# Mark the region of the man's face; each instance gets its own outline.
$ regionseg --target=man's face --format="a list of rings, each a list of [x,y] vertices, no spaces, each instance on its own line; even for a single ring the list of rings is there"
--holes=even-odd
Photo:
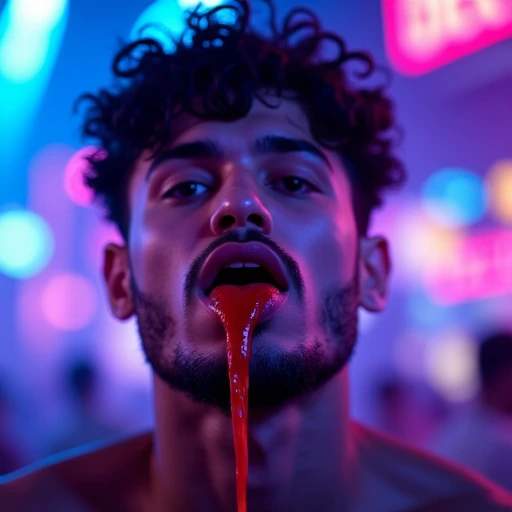
[[[368,285],[368,248],[361,250],[353,209],[349,179],[338,156],[318,145],[310,133],[306,116],[298,104],[290,100],[282,100],[278,109],[271,109],[256,100],[249,116],[234,122],[200,121],[190,118],[184,119],[178,132],[172,136],[163,158],[138,161],[129,188],[131,220],[128,248],[109,246],[106,251],[105,272],[114,313],[121,319],[136,314],[144,352],[155,373],[172,387],[182,390],[195,400],[229,409],[229,391],[225,331],[219,320],[204,304],[204,290],[199,286],[198,277],[206,258],[217,248],[228,242],[259,242],[274,252],[284,265],[288,286],[286,302],[273,317],[257,326],[254,333],[250,372],[249,406],[253,408],[279,405],[321,385],[341,369],[350,356],[356,339],[358,306],[365,303],[368,287],[379,288],[378,276]],[[382,244],[375,244],[375,251],[382,253]]]

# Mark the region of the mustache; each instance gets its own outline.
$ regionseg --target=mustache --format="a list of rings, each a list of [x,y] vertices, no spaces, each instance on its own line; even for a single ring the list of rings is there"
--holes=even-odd
[[[197,282],[200,271],[210,254],[219,247],[226,243],[233,242],[243,243],[252,242],[258,242],[264,244],[277,254],[282,261],[289,274],[292,283],[298,292],[300,300],[303,298],[304,290],[303,280],[299,266],[295,260],[289,255],[274,241],[255,229],[246,229],[242,230],[232,230],[225,233],[216,238],[192,263],[185,279],[185,296],[190,297]]]

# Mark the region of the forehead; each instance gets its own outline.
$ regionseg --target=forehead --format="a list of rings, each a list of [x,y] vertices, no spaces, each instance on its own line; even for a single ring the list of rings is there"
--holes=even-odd
[[[201,134],[208,134],[212,135],[227,132],[234,135],[239,134],[240,138],[248,142],[255,139],[264,132],[280,132],[303,137],[312,138],[309,128],[307,115],[302,107],[296,102],[291,100],[269,97],[268,100],[273,107],[270,107],[255,99],[247,116],[234,121],[202,121],[190,115],[185,115],[176,122],[175,132],[171,134],[170,144],[177,143],[189,138],[193,138]]]
[[[309,125],[309,119],[304,109],[299,102],[289,99],[266,96],[266,100],[271,106],[255,99],[249,112],[245,117],[234,121],[202,120],[189,114],[183,114],[174,120],[165,149],[191,142],[203,140],[213,141],[222,148],[224,153],[233,160],[246,157],[255,141],[267,135],[278,135],[307,141],[316,146],[326,157],[332,168],[341,171],[335,173],[335,177],[343,188],[350,188],[347,173],[338,154],[331,150],[323,148],[313,137]],[[145,152],[135,165],[135,171],[130,188],[132,193],[151,165],[153,160],[148,158],[151,153]],[[286,155],[277,155],[278,158],[286,158]]]

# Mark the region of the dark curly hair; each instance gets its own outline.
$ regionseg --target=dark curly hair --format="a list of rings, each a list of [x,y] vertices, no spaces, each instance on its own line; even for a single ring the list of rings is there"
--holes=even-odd
[[[271,90],[277,97],[293,97],[304,107],[314,139],[323,147],[338,152],[349,172],[359,233],[366,234],[372,210],[382,204],[382,189],[401,185],[405,179],[404,167],[393,153],[397,132],[392,102],[385,92],[385,87],[356,87],[348,81],[347,63],[358,62],[364,70],[354,74],[361,82],[375,76],[376,68],[370,55],[364,52],[348,51],[343,40],[336,34],[323,30],[318,17],[309,9],[297,8],[289,12],[278,30],[273,0],[262,0],[268,7],[270,36],[263,36],[250,27],[251,10],[247,0],[235,0],[230,4],[206,10],[201,6],[187,13],[185,31],[178,40],[168,36],[173,49],[165,51],[162,43],[152,38],[143,38],[125,45],[114,58],[113,71],[118,82],[110,89],[102,89],[96,94],[84,94],[77,101],[87,103],[82,129],[83,136],[95,138],[99,151],[89,159],[91,166],[85,181],[105,206],[107,217],[115,223],[127,240],[130,218],[126,188],[135,161],[148,149],[154,158],[168,141],[170,128],[177,116],[187,113],[205,120],[234,121],[247,115],[255,98],[272,108],[267,92]],[[337,48],[333,59],[322,55],[325,42]]]

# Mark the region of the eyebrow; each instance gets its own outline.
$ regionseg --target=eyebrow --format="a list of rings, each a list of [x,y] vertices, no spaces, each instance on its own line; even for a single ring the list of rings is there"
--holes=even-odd
[[[148,180],[153,171],[163,163],[170,160],[183,159],[188,160],[206,158],[221,158],[225,157],[225,153],[216,142],[209,140],[201,140],[193,142],[184,143],[164,151],[159,154],[152,163],[148,170],[146,177],[146,181]]]
[[[255,141],[255,154],[269,154],[274,153],[281,154],[299,152],[305,152],[319,159],[328,166],[329,169],[332,170],[331,164],[325,154],[313,144],[305,140],[275,135],[269,135]]]
[[[146,177],[146,182],[157,167],[167,161],[181,159],[189,160],[209,158],[226,158],[226,153],[219,144],[211,140],[199,140],[192,142],[184,143],[164,151],[159,154],[152,163],[148,170]],[[307,153],[324,162],[331,171],[332,166],[324,153],[313,144],[305,140],[292,138],[276,135],[268,135],[257,140],[254,145],[251,152],[257,155],[272,154],[302,153]]]

